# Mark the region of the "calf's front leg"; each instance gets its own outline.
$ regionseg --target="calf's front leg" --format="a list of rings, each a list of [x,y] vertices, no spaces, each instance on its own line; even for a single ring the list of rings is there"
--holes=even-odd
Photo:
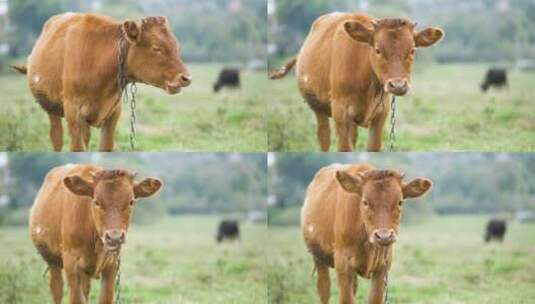
[[[370,125],[368,141],[367,146],[367,150],[370,152],[380,152],[382,147],[382,134],[385,122],[388,115],[389,110],[384,110],[384,112],[377,115],[373,120]]]
[[[317,121],[317,131],[316,129],[317,136],[320,146],[322,152],[328,152],[330,145],[330,134],[329,117],[323,113],[316,111],[315,112],[315,113]]]
[[[354,295],[353,290],[356,290],[357,288],[356,282],[354,282],[354,275],[352,271],[349,266],[349,257],[342,254],[335,254],[335,268],[337,275],[337,281],[338,283],[340,296],[339,301],[340,304],[353,304],[353,297]]]
[[[48,114],[50,123],[50,130],[49,134],[52,144],[53,148],[55,152],[59,152],[62,150],[63,144],[63,130],[62,126],[61,117],[52,114]]]
[[[114,139],[116,127],[120,116],[121,111],[121,107],[119,105],[111,115],[104,123],[101,130],[101,138],[99,150],[105,152],[112,152],[114,145]]]
[[[64,254],[63,260],[64,264],[64,268],[69,289],[69,294],[70,304],[85,304],[86,302],[85,297],[82,286],[82,282],[87,276],[83,272],[78,270],[76,263],[76,259],[72,256],[68,254]]]
[[[67,122],[70,138],[70,148],[72,152],[83,152],[84,150],[83,134],[84,126],[83,124],[87,124],[80,119],[78,108],[74,107],[65,107],[65,117]]]
[[[101,288],[99,300],[99,304],[114,304],[115,282],[118,268],[116,263],[110,266],[105,268],[102,272],[101,277]]]
[[[51,291],[54,302],[54,304],[61,304],[63,296],[63,285],[62,270],[60,267],[54,266],[50,266],[49,264],[49,275],[50,273],[49,283],[50,291]]]
[[[85,149],[89,149],[89,147],[91,131],[89,124],[83,124],[82,127],[81,132],[82,130],[82,137]]]
[[[382,268],[374,272],[371,279],[371,285],[369,290],[368,299],[369,304],[384,304],[384,292],[385,290],[384,281],[386,273],[384,268]]]
[[[355,135],[355,130],[352,128],[356,128],[355,123],[349,119],[345,105],[333,102],[332,107],[332,116],[335,123],[336,128],[336,132],[338,143],[338,152],[349,152],[353,150],[353,142]]]
[[[89,303],[89,297],[91,286],[91,279],[89,276],[85,275],[81,277],[81,285],[83,294],[86,302]]]
[[[330,282],[329,271],[328,266],[325,265],[318,262],[316,262],[317,275],[317,290],[320,298],[321,304],[327,304],[329,303],[330,291]]]

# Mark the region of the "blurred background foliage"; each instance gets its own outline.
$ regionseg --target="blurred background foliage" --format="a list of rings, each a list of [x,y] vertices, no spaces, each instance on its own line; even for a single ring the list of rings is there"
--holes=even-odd
[[[183,58],[187,61],[216,61],[247,62],[253,60],[264,60],[265,56],[266,34],[266,0],[153,0],[149,1],[137,0],[116,0],[112,1],[96,0],[0,0],[0,62],[28,55],[46,20],[51,16],[68,11],[79,12],[94,12],[114,17],[121,20],[139,18],[150,15],[162,15],[167,17],[172,29],[182,45]]]
[[[262,220],[266,204],[266,153],[251,153],[247,154],[231,153],[118,153],[109,154],[89,153],[64,153],[60,154],[46,153],[2,153],[0,157],[0,224],[26,224],[29,210],[47,172],[53,167],[69,163],[90,163],[97,164],[109,169],[124,168],[138,173],[137,178],[156,177],[165,182],[161,192],[153,198],[145,200],[136,205],[135,222],[139,223],[155,221],[165,215],[192,214],[223,214],[240,219]]]
[[[335,11],[355,11],[364,12],[375,17],[406,17],[418,23],[420,30],[427,26],[438,26],[444,29],[446,33],[445,37],[439,48],[433,48],[432,59],[441,62],[491,62],[512,63],[527,59],[535,60],[535,0],[473,0],[467,1],[455,0],[315,0],[268,0],[269,51],[275,58],[293,55],[298,51],[312,23],[318,16]]]
[[[383,169],[396,169],[406,173],[406,180],[417,177],[428,177],[435,183],[432,191],[421,200],[415,200],[405,204],[404,221],[418,222],[433,214],[441,215],[452,214],[493,214],[508,218],[512,218],[522,213],[535,212],[535,185],[531,182],[535,177],[535,154],[525,153],[506,154],[506,153],[391,153],[384,154],[364,153],[353,154],[335,153],[326,154],[322,153],[298,154],[294,153],[271,153],[268,158],[269,218],[270,224],[297,224],[299,220],[299,210],[302,205],[306,188],[315,174],[321,167],[336,163],[368,163]]]

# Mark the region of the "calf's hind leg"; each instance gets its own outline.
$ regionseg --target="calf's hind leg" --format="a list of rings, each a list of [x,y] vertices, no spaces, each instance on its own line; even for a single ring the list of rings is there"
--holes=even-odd
[[[63,295],[63,286],[62,269],[59,267],[53,266],[49,266],[49,274],[50,276],[49,281],[49,285],[51,293],[53,298],[54,304],[61,304]]]
[[[321,303],[322,304],[328,304],[330,295],[330,283],[329,270],[327,266],[323,264],[317,263],[316,262],[317,276],[318,274],[317,281],[317,288]]]
[[[63,130],[62,126],[61,117],[52,114],[48,114],[50,123],[50,130],[49,134],[52,144],[53,148],[55,152],[59,152],[62,150],[63,144]]]

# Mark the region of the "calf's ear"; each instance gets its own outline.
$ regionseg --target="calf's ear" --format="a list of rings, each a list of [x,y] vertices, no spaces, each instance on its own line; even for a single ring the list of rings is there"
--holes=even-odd
[[[442,29],[434,27],[430,27],[415,34],[414,33],[415,46],[418,47],[427,47],[432,45],[439,41],[444,35],[444,31]]]
[[[133,21],[128,20],[123,23],[123,28],[126,38],[129,42],[134,43],[134,44],[140,41],[141,35],[141,27],[137,23]]]
[[[73,193],[82,196],[86,196],[93,197],[94,191],[94,187],[93,183],[87,181],[78,175],[73,175],[71,176],[65,177],[63,180],[64,185]]]
[[[155,193],[161,188],[162,184],[160,180],[152,178],[147,178],[142,181],[134,185],[134,192],[135,198],[143,198],[151,196]]]
[[[337,171],[336,174],[336,180],[345,191],[353,193],[359,193],[361,192],[362,182],[362,177],[357,175],[353,175],[344,171]]]
[[[417,178],[415,179],[414,179],[408,183],[404,183],[402,189],[403,194],[403,198],[415,198],[420,196],[424,194],[431,189],[432,185],[432,181],[428,179],[424,178]]]
[[[359,42],[365,43],[372,44],[373,40],[373,34],[375,30],[372,22],[372,25],[366,25],[360,22],[356,21],[346,21],[344,24],[344,30],[348,33],[350,37]]]

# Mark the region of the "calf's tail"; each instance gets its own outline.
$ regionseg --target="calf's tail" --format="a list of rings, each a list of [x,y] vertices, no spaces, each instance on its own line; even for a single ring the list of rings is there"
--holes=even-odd
[[[25,65],[10,65],[10,68],[19,73],[22,74],[26,75],[27,73],[27,66]]]
[[[274,80],[275,79],[280,79],[284,77],[292,70],[295,65],[297,61],[297,56],[294,56],[294,57],[285,63],[284,66],[279,69],[272,72],[269,77]]]

